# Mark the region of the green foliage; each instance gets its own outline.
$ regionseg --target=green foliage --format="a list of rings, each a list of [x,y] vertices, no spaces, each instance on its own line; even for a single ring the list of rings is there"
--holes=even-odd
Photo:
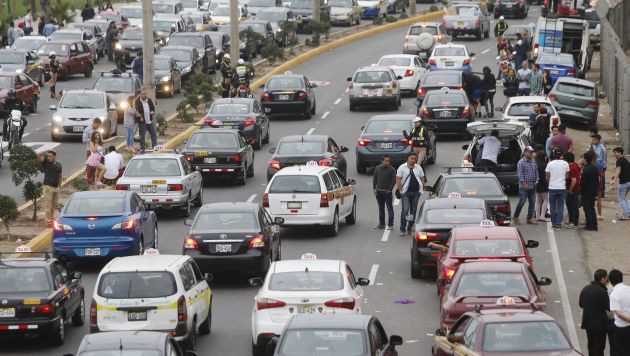
[[[35,181],[42,170],[40,163],[35,152],[29,147],[20,144],[12,146],[9,159],[10,169],[12,172],[12,177],[13,183],[17,186],[24,184],[22,192],[25,200],[33,202],[33,222],[37,217],[37,200],[42,194],[43,190],[41,182]]]
[[[165,111],[163,111],[156,114],[156,116],[157,132],[159,136],[164,136],[168,127],[168,123],[166,120],[165,115]]]
[[[72,181],[72,186],[75,190],[80,191],[86,191],[90,189],[90,185],[88,183],[86,179],[81,179],[77,178]]]
[[[182,122],[189,123],[193,121],[193,117],[188,111],[188,102],[186,99],[179,102],[179,103],[176,107],[176,112],[178,117]]]
[[[209,74],[201,73],[196,73],[191,75],[188,80],[184,84],[183,88],[187,94],[191,93],[196,92],[199,86],[204,83],[213,84],[213,76]]]
[[[399,18],[401,19],[405,19],[409,17],[407,13],[403,11],[400,15]]]
[[[69,23],[74,21],[75,11],[76,10],[74,4],[70,2],[65,2],[58,1],[51,3],[48,7],[47,15],[54,17],[59,24],[64,23]]]
[[[197,88],[196,86],[197,92],[201,98],[200,97],[200,101],[203,105],[204,103],[205,108],[209,108],[213,101],[214,91],[215,93],[216,89],[212,84],[206,82],[202,82]]]
[[[282,28],[282,33],[287,35],[288,39],[288,41],[287,45],[289,46],[293,46],[297,44],[298,43],[297,36],[292,36],[294,35],[289,36],[289,34],[293,34],[297,33],[297,26],[295,22],[284,21],[280,26],[281,30]]]
[[[373,19],[373,24],[376,25],[382,25],[383,23],[383,18],[384,17],[378,16]]]
[[[436,5],[432,5],[429,10],[429,11],[433,12],[438,11],[438,7]]]
[[[189,106],[194,109],[196,113],[199,113],[200,98],[198,94],[192,93],[190,94],[188,94],[185,99]]]
[[[242,41],[246,38],[248,38],[252,39],[256,41],[260,41],[265,39],[264,36],[263,36],[249,27],[248,28],[244,30],[239,32],[239,37]]]
[[[284,52],[278,45],[274,43],[272,43],[265,45],[261,50],[261,56],[266,59],[267,59],[270,64],[273,65],[276,61],[276,60],[280,58],[280,59],[284,57]]]
[[[0,195],[0,219],[2,219],[2,223],[6,230],[7,236],[9,232],[10,225],[19,217],[19,213],[15,199],[10,196]]]
[[[196,73],[189,78],[184,87],[187,95],[184,101],[198,112],[198,108],[202,103],[206,108],[210,106],[213,100],[214,94],[217,90],[213,83],[213,79],[212,75],[201,73]],[[196,96],[190,101],[186,100],[191,96]],[[182,119],[181,115],[179,119]],[[191,118],[188,120],[192,120],[192,116]]]
[[[396,17],[389,15],[385,18],[385,21],[388,23],[392,23],[397,21],[398,19]]]
[[[308,33],[312,33],[312,38],[310,42],[310,46],[314,47],[319,46],[320,42],[320,37],[323,33],[327,38],[331,27],[330,23],[321,21],[310,21],[305,27],[305,31]]]

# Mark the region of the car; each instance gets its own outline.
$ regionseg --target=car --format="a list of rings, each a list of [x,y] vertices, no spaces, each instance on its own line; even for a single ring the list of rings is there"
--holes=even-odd
[[[502,36],[508,40],[513,44],[516,40],[516,34],[522,34],[525,29],[531,37],[535,32],[536,25],[533,23],[528,24],[510,24],[508,28],[505,31]]]
[[[236,202],[205,204],[198,212],[194,219],[186,219],[185,224],[191,228],[183,243],[183,254],[191,256],[203,272],[244,272],[264,277],[273,262],[281,259],[281,244],[279,226],[284,222],[282,218],[272,219],[268,213],[257,203]]]
[[[229,35],[221,32],[215,31],[204,31],[203,33],[208,35],[210,37],[214,47],[215,47],[215,68],[219,67],[224,54],[229,52],[230,43],[230,39]]]
[[[400,10],[401,12],[405,12],[405,10],[408,6],[408,1],[406,0],[388,0],[387,10],[386,14],[395,14]]]
[[[266,83],[260,88],[264,91],[261,94],[261,103],[266,112],[270,115],[303,115],[305,119],[309,119],[316,114],[316,98],[314,89],[317,88],[317,84],[310,82],[306,76],[289,72],[283,74],[270,76]]]
[[[197,26],[196,24],[190,16],[186,15],[183,13],[180,14],[184,22],[185,26],[185,32],[196,32],[197,30]]]
[[[204,125],[212,127],[232,128],[238,130],[244,139],[257,150],[262,148],[263,143],[269,143],[270,137],[270,121],[258,100],[251,98],[221,98],[213,101],[204,118]]]
[[[193,133],[188,140],[184,142],[181,152],[192,166],[204,176],[216,176],[223,177],[228,176],[235,180],[239,185],[245,185],[247,178],[254,176],[254,154],[252,146],[246,143],[245,139],[241,136],[238,130],[222,128],[203,128]]]
[[[387,355],[389,351],[396,355],[395,347],[402,344],[402,337],[395,335],[388,337],[382,324],[376,317],[368,315],[342,314],[315,315],[297,314],[289,320],[280,337],[272,337],[269,348],[275,351],[272,355],[303,355],[317,353],[321,351],[329,352],[334,351],[348,355],[370,356],[375,355]]]
[[[272,25],[267,21],[258,20],[250,19],[243,22],[243,24],[247,24],[252,30],[260,36],[256,41],[257,49],[256,53],[261,53],[262,48],[268,45],[276,42],[275,38],[275,34]]]
[[[288,8],[292,11],[296,18],[297,32],[306,32],[306,27],[313,19],[313,5],[311,1],[307,0],[292,0]],[[331,11],[331,7],[322,1],[320,4],[320,19],[326,21],[330,19]]]
[[[90,22],[71,22],[65,27],[72,29],[72,28],[79,29],[86,31],[93,35],[96,41],[97,45],[97,51],[99,58],[105,57],[105,50],[104,52],[105,42],[105,32],[103,32],[98,24]]]
[[[215,24],[222,26],[228,25],[229,28],[230,20],[230,10],[229,3],[225,4],[221,3],[212,11],[211,16]],[[246,20],[249,17],[243,16],[245,13],[245,9],[242,4],[238,6],[239,22]]]
[[[245,23],[239,23],[239,50],[240,58],[246,60],[251,61],[251,59],[257,56],[258,47],[257,43],[255,31],[250,26]],[[228,36],[229,39],[231,29],[229,25],[219,25],[217,31],[222,32]]]
[[[450,89],[447,87],[442,89],[428,91],[421,105],[418,109],[418,115],[422,118],[425,125],[432,127],[432,131],[438,134],[455,134],[459,135],[466,132],[467,124],[474,121],[475,113],[475,109],[470,103],[468,96],[464,90]]]
[[[422,61],[417,55],[403,54],[393,54],[382,56],[377,65],[379,66],[388,67],[393,70],[397,77],[403,77],[398,82],[401,91],[414,97],[420,82],[426,73],[426,69],[422,66]]]
[[[383,66],[366,66],[358,69],[353,76],[346,79],[349,83],[348,88],[349,107],[350,111],[355,111],[358,106],[365,105],[381,105],[385,104],[389,106],[394,110],[398,110],[401,105],[401,90],[399,82],[403,77],[398,75],[390,68]]]
[[[256,20],[269,21],[274,29],[275,37],[277,44],[283,47],[285,47],[296,41],[297,41],[297,33],[295,24],[296,20],[293,11],[287,8],[281,7],[274,7],[272,8],[265,8],[260,10],[255,16]]]
[[[559,78],[554,85],[548,96],[548,98],[557,110],[559,115],[563,120],[584,123],[592,125],[596,125],[599,111],[599,97],[597,86],[593,82],[582,79],[568,78]]]
[[[273,262],[264,279],[258,278],[249,279],[252,286],[261,286],[255,298],[255,303],[252,313],[252,349],[254,355],[262,355],[265,347],[273,336],[280,335],[291,318],[300,314],[334,315],[349,314],[363,314],[365,296],[362,287],[371,284],[368,278],[356,278],[347,262],[340,260],[319,259],[313,253],[305,253],[300,260],[286,260]]]
[[[197,11],[201,8],[203,4],[203,0],[182,0],[184,11]]]
[[[98,117],[102,122],[99,130],[104,140],[117,134],[117,118],[116,107],[106,92],[99,90],[65,90],[60,100],[58,105],[52,105],[48,108],[54,112],[51,118],[51,141],[58,141],[64,138],[77,138],[82,137],[84,129],[91,124],[92,120]]]
[[[262,10],[275,7],[280,8],[284,7],[281,0],[249,0],[247,9],[250,15],[255,16]]]
[[[466,35],[473,35],[478,40],[482,40],[482,38],[489,38],[490,28],[490,20],[486,17],[488,16],[487,9],[482,8],[480,3],[464,1],[465,2],[454,2],[451,6],[447,8],[445,14],[442,18],[441,23],[454,40],[457,36]]]
[[[435,46],[428,60],[428,67],[430,71],[447,70],[460,70],[466,73],[472,73],[471,59],[476,55],[473,53],[469,52],[466,46],[459,44],[448,43],[446,44],[439,44]]]
[[[439,253],[435,250],[427,247],[428,243],[435,242],[445,245],[452,228],[456,226],[477,226],[486,219],[491,219],[491,215],[483,199],[462,197],[456,194],[450,196],[452,197],[428,199],[423,202],[419,209],[419,213],[414,225],[414,233],[411,248],[411,278],[421,278],[424,271],[436,269]]]
[[[417,92],[417,97],[418,105],[422,103],[428,91],[438,89],[446,88],[458,90],[464,90],[464,79],[461,71],[446,70],[442,71],[428,71],[420,83]]]
[[[3,109],[4,107],[4,101],[8,95],[8,91],[12,89],[16,91],[18,96],[25,104],[29,112],[34,113],[37,111],[38,103],[40,96],[40,86],[34,81],[26,75],[22,73],[8,72],[0,72],[0,104]]]
[[[160,49],[157,54],[164,56],[171,57],[176,63],[177,68],[181,74],[181,81],[184,82],[197,73],[203,71],[203,55],[196,48],[188,46],[180,46],[168,45]]]
[[[497,19],[501,16],[525,19],[527,17],[529,9],[529,0],[500,0],[495,3],[493,10],[494,18]]]
[[[426,186],[431,193],[431,198],[447,198],[449,194],[456,193],[463,197],[478,198],[485,200],[487,210],[491,212],[492,220],[501,226],[509,226],[511,222],[511,206],[507,195],[503,192],[501,184],[499,180],[495,174],[483,171],[479,172],[473,171],[469,168],[446,168],[437,178],[433,186]]]
[[[106,20],[97,18],[93,18],[84,22],[84,23],[93,25],[98,26],[102,33],[106,34],[107,30],[109,26],[109,22]]]
[[[25,50],[30,51],[37,51],[41,46],[43,44],[47,42],[47,38],[44,36],[40,36],[30,35],[28,36],[23,36],[15,40],[15,41],[11,47],[11,49]]]
[[[125,352],[130,352],[144,354],[153,354],[173,356],[192,356],[199,355],[195,352],[190,350],[183,351],[179,343],[169,333],[148,331],[113,331],[113,332],[90,334],[84,336],[75,354],[77,356],[88,356],[96,354],[103,354],[108,355],[116,352],[120,352],[121,347]]]
[[[154,152],[149,154],[138,155],[131,158],[126,167],[124,172],[117,182],[115,189],[134,192],[140,196],[145,203],[153,209],[161,208],[166,209],[180,208],[184,217],[190,216],[192,204],[198,207],[203,206],[203,185],[201,173],[192,169],[189,162],[181,154]]]
[[[131,28],[136,27],[142,27],[142,23],[143,13],[141,4],[126,4],[117,11],[127,19]],[[150,15],[155,16],[155,12],[152,8]]]
[[[359,0],[358,3],[361,10],[361,18],[367,19],[371,18],[375,18],[381,16],[385,17],[387,14],[388,0]]]
[[[96,281],[90,309],[90,333],[118,331],[158,331],[168,333],[177,341],[182,342],[185,349],[195,351],[199,334],[204,335],[211,333],[212,309],[212,293],[208,283],[213,279],[211,275],[201,273],[194,260],[189,256],[160,254],[156,249],[150,249],[144,255],[115,258],[104,266],[99,273]]]
[[[173,29],[173,24],[175,24],[175,28],[174,33],[179,32],[188,32],[195,31],[195,27],[192,21],[188,21],[182,14],[170,15],[158,15],[156,18],[159,20],[165,20],[172,21],[171,28],[171,32]]]
[[[594,8],[589,8],[584,10],[585,18],[588,22],[589,26],[589,36],[590,42],[593,47],[600,48],[601,40],[601,21],[597,13]]]
[[[81,74],[88,78],[92,76],[94,65],[92,52],[84,41],[62,40],[56,41],[49,41],[44,44],[38,49],[37,53],[44,65],[45,77],[46,81],[50,79],[50,64],[49,54],[52,50],[55,52],[60,64],[58,74],[59,80],[66,80],[71,75]]]
[[[124,112],[128,105],[127,100],[129,96],[137,97],[139,94],[143,85],[141,79],[136,75],[129,72],[123,73],[116,69],[109,72],[101,72],[92,85],[91,90],[97,90],[106,92],[111,101],[116,107],[118,123],[123,123],[124,116]]]
[[[129,22],[127,18],[120,14],[116,12],[108,11],[104,12],[101,12],[96,14],[94,18],[95,19],[104,20],[108,22],[109,23],[114,22],[117,28],[121,28],[125,29],[129,27]]]
[[[196,48],[201,58],[201,68],[204,73],[215,73],[217,68],[216,53],[216,49],[210,36],[205,32],[183,32],[172,35],[168,43],[167,47],[174,46],[187,46]]]
[[[279,171],[284,168],[299,165],[305,165],[310,161],[314,161],[321,166],[328,166],[337,168],[345,177],[347,172],[347,161],[342,153],[348,152],[348,148],[344,146],[339,146],[332,137],[325,135],[289,135],[281,138],[276,147],[270,149],[269,152],[273,154],[268,163],[267,176],[268,182]]]
[[[213,20],[207,12],[195,11],[186,11],[181,14],[190,18],[193,22],[195,26],[195,30],[199,32],[207,31],[216,29]]]
[[[574,349],[562,328],[551,316],[534,308],[526,309],[516,309],[512,307],[515,303],[514,298],[501,298],[496,302],[504,307],[498,309],[473,311],[465,313],[454,325],[452,329],[448,330],[441,328],[436,331],[432,348],[432,355],[437,356],[453,355],[454,350],[457,350],[455,355],[473,354],[483,356],[502,354],[537,355],[554,354],[566,356],[578,356],[583,354]]]
[[[544,96],[515,96],[507,99],[503,107],[498,107],[494,109],[497,111],[503,113],[501,119],[514,122],[519,122],[527,126],[530,124],[530,119],[529,115],[534,112],[532,107],[535,105],[544,105],[550,118],[549,123],[549,129],[550,131],[552,126],[556,126],[561,123],[558,111],[549,98]]]
[[[425,63],[426,61],[437,44],[444,44],[452,42],[452,38],[441,23],[435,22],[418,22],[411,25],[410,26],[405,34],[403,48],[403,53],[408,54],[413,54],[418,55]]]
[[[154,29],[158,34],[164,43],[167,43],[173,33],[184,32],[185,26],[182,18],[180,17],[173,18],[169,17],[158,16],[153,18],[153,25]]]
[[[93,62],[97,64],[99,59],[98,42],[98,38],[90,32],[82,29],[74,28],[65,28],[55,31],[49,38],[50,41],[61,41],[66,40],[77,41],[81,41],[88,46],[92,54]]]
[[[175,93],[181,92],[182,86],[182,74],[175,61],[171,56],[157,55],[154,58],[154,68],[156,88],[156,95],[163,95],[169,97],[173,97]]]
[[[84,325],[85,315],[85,293],[81,277],[81,272],[72,272],[66,269],[66,266],[47,252],[41,257],[39,252],[32,254],[29,246],[23,245],[15,249],[22,257],[12,254],[6,256],[0,255],[0,298],[2,302],[0,310],[0,337],[5,337],[11,335],[38,335],[46,339],[51,344],[56,346],[64,344],[66,334],[65,325],[69,319],[75,327]]]
[[[550,73],[552,84],[562,77],[583,78],[582,73],[580,68],[580,74],[578,74],[578,70],[573,55],[568,53],[556,53],[546,52],[542,51],[535,62],[540,65],[540,71],[543,72],[547,69]]]
[[[331,6],[330,13],[330,21],[331,25],[346,25],[350,26],[354,24],[359,25],[361,20],[361,9],[357,1],[358,0],[331,0],[327,3]]]
[[[169,0],[160,0],[158,1],[153,1],[152,4],[153,11],[157,14],[176,15],[183,11],[184,9],[183,3],[181,1]]]
[[[131,28],[124,31],[118,42],[114,45],[116,50],[122,51],[125,66],[131,65],[134,59],[135,59],[139,52],[146,52],[147,50],[143,48],[143,30],[140,28]],[[162,47],[162,40],[156,31],[153,31],[153,48],[148,50],[155,53]]]
[[[354,186],[357,182],[353,179],[347,179],[337,168],[319,165],[313,161],[305,166],[298,165],[284,168],[275,174],[267,185],[263,197],[263,206],[273,219],[280,217],[284,219],[284,226],[324,226],[327,234],[331,236],[337,236],[339,229],[339,219],[345,219],[347,225],[354,225],[356,221],[356,191]]]

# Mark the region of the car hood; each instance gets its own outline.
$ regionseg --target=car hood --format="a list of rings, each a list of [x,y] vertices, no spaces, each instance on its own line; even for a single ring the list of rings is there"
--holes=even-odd
[[[2,71],[7,72],[17,72],[15,71],[20,70],[24,71],[25,69],[25,65],[23,64],[10,64],[0,63],[0,64]]]
[[[169,70],[155,70],[154,73],[155,73],[155,77],[158,79],[162,78],[164,76],[170,76],[171,74]]]
[[[344,7],[331,7],[331,15],[344,15],[351,12],[352,10],[352,8]]]
[[[139,49],[141,49],[143,45],[142,41],[138,40],[121,40],[119,42],[123,48],[133,47]]]
[[[523,132],[526,127],[522,124],[517,122],[493,121],[480,121],[467,124],[467,131],[471,134],[478,136],[483,135],[490,135],[493,130],[499,130],[499,137],[511,137],[519,134]]]
[[[295,16],[300,15],[304,17],[305,16],[312,16],[312,9],[297,9],[291,8]]]
[[[86,118],[107,117],[107,113],[104,108],[92,109],[67,108],[57,108],[56,114],[64,118],[75,117]]]

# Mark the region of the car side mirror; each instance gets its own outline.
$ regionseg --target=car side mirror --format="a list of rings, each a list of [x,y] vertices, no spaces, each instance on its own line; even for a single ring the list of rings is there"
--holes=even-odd
[[[194,219],[192,218],[186,218],[184,221],[184,225],[187,226],[192,226],[193,224]]]
[[[470,57],[475,57],[476,55],[476,54],[472,52],[470,53],[469,54]]]
[[[347,152],[349,151],[348,147],[344,146],[340,146],[340,151],[343,152]]]
[[[528,240],[526,245],[528,249],[529,248],[535,248],[539,246],[539,242],[535,240]]]
[[[270,148],[269,151],[269,153],[274,154],[276,150],[275,146],[274,148]]]
[[[58,207],[58,211],[61,213],[63,209],[63,205],[61,205]]]
[[[56,105],[50,105],[49,108],[49,110],[56,111],[57,109]]]
[[[275,225],[280,225],[284,224],[285,220],[284,218],[280,217],[275,217],[274,222]]]
[[[352,77],[348,77],[346,80],[349,82],[353,81],[352,80]]]
[[[451,334],[447,336],[447,341],[451,343],[452,344],[459,343],[457,344],[462,343],[463,337],[464,336]]]
[[[356,180],[352,179],[347,179],[348,186],[349,185],[356,185],[357,181],[356,183]]]
[[[370,280],[366,278],[358,278],[358,280],[356,282],[357,285],[360,286],[368,286],[370,284]]]
[[[248,281],[249,285],[253,287],[263,286],[263,279],[258,277],[254,277],[256,278],[250,278]]]
[[[469,144],[466,144],[462,145],[462,150],[467,150],[469,148]]]
[[[205,273],[203,276],[203,279],[208,283],[210,283],[213,279],[213,275],[209,273]]]
[[[393,346],[397,346],[402,345],[403,341],[402,337],[398,335],[391,335],[389,341],[389,345]]]
[[[446,336],[446,328],[442,327],[440,328],[435,331],[435,335],[438,336]]]
[[[397,81],[398,80],[402,80],[404,78],[401,76],[396,76]]]
[[[82,273],[80,272],[74,272],[72,275],[73,279],[81,279]]]
[[[278,336],[273,336],[270,340],[265,347],[265,356],[273,356],[273,355],[275,352],[279,338]]]
[[[362,132],[365,128],[365,125],[364,125],[360,127],[360,129]]]
[[[552,283],[552,279],[547,277],[541,277],[538,283],[539,286],[544,286],[551,285]]]

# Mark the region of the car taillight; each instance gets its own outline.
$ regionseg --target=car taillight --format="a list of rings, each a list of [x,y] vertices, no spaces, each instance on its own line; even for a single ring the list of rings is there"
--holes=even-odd
[[[436,65],[436,63],[435,59],[429,59],[428,64],[431,65]]]
[[[319,159],[318,165],[321,166],[331,166],[333,163],[332,159],[328,158],[324,158],[320,160]]]
[[[356,305],[356,301],[354,298],[350,297],[345,297],[347,298],[342,298],[328,301],[324,303],[325,306],[335,308],[354,309],[355,303]]]
[[[264,248],[265,246],[265,240],[264,236],[260,235],[254,235],[250,241],[249,244],[249,249],[260,248]]]
[[[35,312],[39,314],[53,314],[55,311],[55,305],[53,304],[45,304],[43,305],[42,305],[35,307]]]
[[[244,123],[244,127],[247,127],[255,124],[256,122],[256,118],[252,117],[248,118],[247,118]]]
[[[138,223],[138,219],[130,219],[124,221],[116,224],[111,228],[115,230],[121,229],[124,230],[133,230],[137,227]]]
[[[240,163],[241,161],[241,156],[239,155],[235,155],[237,156],[230,156],[228,159],[230,163]]]
[[[320,196],[320,207],[329,207],[328,195],[326,193],[322,193]]]
[[[439,233],[433,232],[428,232],[420,231],[416,233],[416,240],[424,242],[438,239],[440,235]]]
[[[500,205],[496,206],[495,210],[495,214],[496,213],[506,214],[508,216],[510,216],[511,213],[509,204],[502,204],[504,205]]]
[[[444,27],[446,24],[446,22],[444,18],[441,19],[441,23]]]
[[[598,108],[599,104],[600,103],[596,100],[594,100],[590,102],[589,107]]]
[[[418,92],[417,90],[418,95],[424,95],[425,93],[425,89],[423,88],[418,88]]]
[[[559,118],[555,116],[552,119],[552,126],[557,126],[559,123]]]
[[[463,85],[462,87],[458,87],[457,90],[464,90],[464,89]]]
[[[480,19],[477,19],[475,23],[476,25],[476,27],[480,27],[481,26]]]
[[[537,42],[535,45],[534,43],[533,54],[533,59],[536,60],[538,56],[539,50],[539,45]]]
[[[471,60],[470,58],[466,58],[465,60],[464,58],[463,64],[465,65],[469,65],[471,64]]]
[[[257,309],[260,310],[276,308],[281,308],[285,306],[286,304],[284,301],[267,298],[258,297],[256,300]]]
[[[350,82],[349,85],[349,89],[353,89],[353,82]]]
[[[465,117],[470,115],[471,113],[469,105],[466,105],[463,110],[462,114],[462,118],[466,118]]]
[[[296,99],[299,101],[302,101],[306,99],[307,95],[308,94],[304,91],[299,91]]]
[[[442,35],[438,35],[437,40],[438,38],[438,42],[442,42],[444,38],[444,36]]]
[[[196,250],[199,248],[198,243],[195,239],[189,236],[188,238],[187,236],[184,242],[184,249],[192,249]]]
[[[452,279],[457,269],[453,268],[446,267],[444,271],[444,278],[448,281],[450,282]]]
[[[130,188],[129,184],[117,184],[116,186],[116,190],[128,191]]]
[[[192,162],[193,158],[192,156],[185,156],[185,159],[190,162]]]
[[[422,117],[427,118],[427,119],[431,117],[430,116],[429,112],[427,108],[423,106],[422,108],[421,106],[420,112]]]
[[[73,231],[72,227],[68,225],[64,224],[61,223],[57,221],[53,221],[52,225],[54,230],[57,231]]]
[[[187,316],[188,318],[187,311],[186,300],[184,296],[182,296],[178,299],[177,306],[177,314],[178,322],[183,322],[187,321]]]
[[[262,201],[263,207],[269,207],[269,202],[268,193],[264,193],[263,198],[263,203]]]
[[[97,325],[97,305],[94,299],[91,300],[90,311],[90,326],[92,327],[96,327]]]
[[[372,140],[366,139],[361,138],[361,139],[358,140],[358,145],[362,147],[364,147],[370,143],[372,142]]]
[[[406,139],[404,138],[400,140],[401,143],[411,146],[413,142],[413,140],[411,139]]]
[[[557,95],[552,93],[548,95],[549,100],[553,100],[556,101],[557,99]]]
[[[271,168],[278,170],[280,170],[282,167],[279,161],[271,159],[268,162],[268,166]]]
[[[272,99],[268,92],[263,92],[261,95],[262,102],[263,101],[271,101]]]
[[[184,186],[181,184],[168,184],[167,187],[167,191],[182,191],[184,190]]]
[[[393,87],[391,88],[396,88],[397,86],[397,82],[395,81],[393,81],[391,85]]]
[[[414,70],[410,69],[407,69],[404,76],[406,77],[410,77],[414,75]]]
[[[568,70],[567,72],[567,76],[568,75],[576,76],[577,75],[577,71],[574,69],[570,70]]]

